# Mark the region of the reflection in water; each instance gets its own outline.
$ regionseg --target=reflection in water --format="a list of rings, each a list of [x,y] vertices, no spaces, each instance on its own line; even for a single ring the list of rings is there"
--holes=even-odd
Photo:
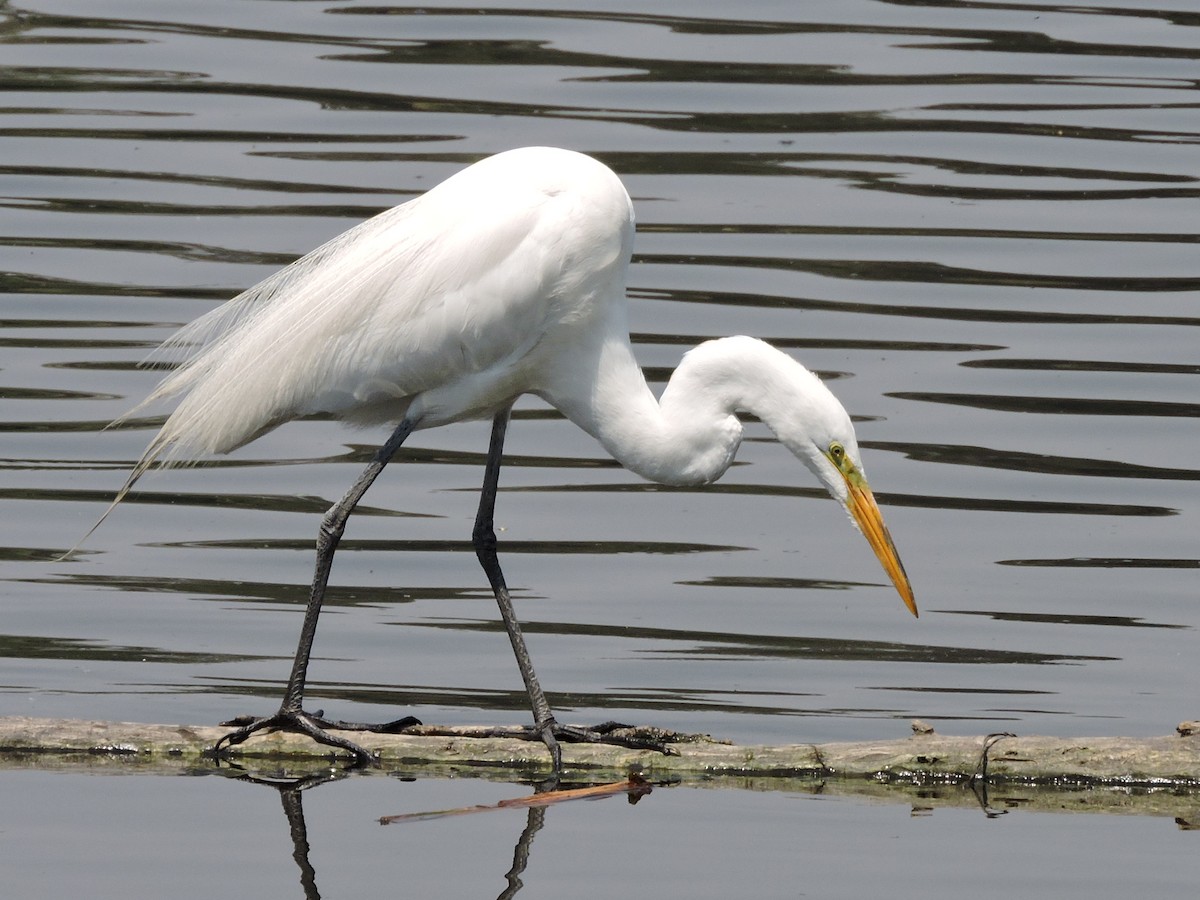
[[[316,872],[310,861],[310,848],[304,816],[301,790],[314,785],[279,786],[281,802],[289,825],[289,831],[293,846],[293,858],[300,870],[300,879],[306,900],[320,900],[320,894],[316,882]]]
[[[528,634],[578,634],[595,636],[613,633],[632,640],[666,642],[684,642],[693,646],[682,648],[661,648],[644,652],[665,655],[684,654],[705,660],[737,655],[749,658],[825,658],[846,661],[896,660],[914,662],[962,664],[1025,664],[1042,665],[1100,659],[1093,656],[1077,656],[979,648],[951,647],[871,641],[844,640],[799,636],[736,634],[623,626],[611,627],[530,621],[522,624]],[[498,623],[486,621],[443,621],[422,623],[422,627],[468,631],[496,632],[501,627]]]
[[[288,826],[293,849],[292,857],[300,871],[300,880],[306,900],[320,900],[320,894],[316,881],[316,872],[311,862],[307,826],[304,814],[302,793],[307,790],[348,777],[352,769],[330,767],[332,768],[313,775],[294,777],[282,776],[276,777],[247,773],[233,777],[242,782],[270,787],[278,791]]]
[[[1200,404],[1151,400],[1129,400],[1084,398],[982,395],[927,392],[899,392],[889,395],[900,399],[923,402],[968,406],[980,409],[1058,415],[1095,416],[1200,417]]]
[[[1013,566],[1071,568],[1134,569],[1193,569],[1200,568],[1200,559],[1194,558],[1113,558],[1074,557],[1057,559],[1021,559],[999,560],[997,564]]]
[[[1195,290],[1200,287],[1200,278],[1109,278],[1075,275],[1070,276],[1038,275],[954,268],[943,264],[914,261],[827,260],[759,257],[722,257],[713,255],[704,259],[704,265],[732,268],[763,268],[840,279],[869,279],[893,283],[908,282],[1030,288],[1126,291],[1134,292]],[[1032,311],[943,309],[889,305],[886,310],[893,315],[1012,322],[1097,323],[1131,322],[1139,324],[1200,325],[1200,318],[1192,316],[1146,317]],[[779,306],[806,309],[830,308],[830,304],[804,299],[776,298]],[[642,261],[664,265],[681,265],[694,262],[689,258],[664,256],[643,257]],[[748,298],[751,305],[762,305],[770,300]],[[736,304],[736,298],[726,295],[722,302]],[[693,295],[692,300],[703,299]]]
[[[984,616],[1002,621],[1010,621],[1055,624],[1098,626],[1128,628],[1163,628],[1168,629],[1189,627],[1175,624],[1147,622],[1139,617],[1062,614],[1053,614],[976,610],[941,610],[948,614]]]
[[[512,867],[504,874],[508,886],[498,896],[498,900],[506,900],[515,896],[524,885],[521,878],[528,865],[534,837],[544,826],[548,810],[543,807],[530,807],[527,811],[525,824],[514,848]]]
[[[959,364],[966,368],[999,369],[1030,371],[1100,372],[1107,373],[1164,374],[1200,375],[1200,364],[1176,364],[1156,362],[1132,362],[1042,359],[981,359],[964,361]]]
[[[626,796],[632,806],[650,791],[650,785],[637,778],[637,788],[614,790],[621,785],[607,785],[600,794],[593,790],[568,790],[551,801],[547,793],[559,790],[556,780],[536,787],[534,796],[518,801],[503,801],[497,806],[487,807],[483,806],[431,813],[417,813],[383,817],[380,822],[386,824],[402,821],[415,822],[452,815],[510,808],[524,808],[526,812],[525,823],[517,838],[512,855],[512,865],[503,875],[506,885],[498,896],[498,900],[514,897],[524,886],[522,876],[529,864],[534,837],[545,826],[549,802],[538,802],[539,798],[553,802],[561,802],[575,793],[586,794],[593,800],[600,796]],[[344,779],[353,773],[353,768],[334,768],[304,776],[272,776],[248,772],[230,777],[242,782],[274,788],[279,792],[292,844],[292,857],[300,871],[300,880],[306,900],[320,900],[315,869],[311,862],[308,832],[303,806],[303,792]]]
[[[226,579],[117,576],[107,577],[81,573],[60,579],[79,587],[92,587],[115,591],[176,594],[203,599],[294,605],[303,604],[306,585]],[[327,594],[327,605],[352,607],[362,605],[392,606],[421,600],[444,601],[491,599],[486,587],[462,588],[431,586],[392,587],[373,585],[343,585],[330,588]]]
[[[1049,325],[1125,325],[1200,326],[1200,317],[1192,316],[1130,314],[1124,311],[1120,313],[1070,312],[1001,308],[915,305],[828,300],[800,297],[708,291],[682,291],[676,290],[646,295],[679,302],[748,308],[781,309],[816,312],[824,311],[858,315],[1002,324]],[[776,261],[774,267],[755,257],[729,257],[720,261],[723,266],[731,268],[804,269]],[[823,276],[856,279],[863,263],[854,263],[813,271]],[[1168,292],[1200,289],[1200,278],[1179,284],[1156,285],[1156,289]],[[1061,289],[1100,290],[1101,286],[1090,284],[1070,284],[1057,286]],[[1021,287],[1009,278],[985,278],[979,275],[975,282],[1009,282],[1008,287]],[[696,261],[680,258],[657,261],[682,266]],[[880,280],[890,280],[898,273],[889,270],[879,273]],[[1105,284],[1103,289],[1114,290],[1118,286]],[[904,349],[889,344],[889,349]],[[941,273],[927,272],[931,277]],[[922,281],[914,276],[909,280]]]
[[[198,665],[262,659],[258,656],[221,653],[204,653],[171,651],[141,646],[114,646],[84,639],[48,636],[0,634],[0,659],[57,659],[77,661],[108,661],[138,663],[167,663],[189,665]]]
[[[926,443],[922,444],[908,444],[896,442],[875,442],[872,447],[903,453],[911,459],[932,462],[1012,470],[1045,474],[1089,476],[1113,478],[1141,478],[1171,480],[1200,480],[1200,469],[1178,468],[1148,465],[1112,460],[1055,456],[1048,454],[974,446]]]
[[[876,496],[883,505],[926,508],[1054,514],[1061,515],[1130,516],[1171,516],[1178,512],[1172,508],[1127,504],[980,498],[898,494],[893,492],[882,492]],[[702,488],[705,493],[736,496],[757,496],[761,495],[814,498],[823,496],[819,489],[780,484],[764,485],[742,484],[718,484]],[[660,486],[632,482],[627,483],[592,485],[550,485],[509,489],[509,492],[639,493],[664,491]],[[892,446],[885,442],[862,441],[862,446],[867,448]],[[731,547],[719,549],[743,549]]]
[[[506,554],[543,553],[571,555],[586,554],[643,554],[656,555],[739,551],[747,548],[730,545],[690,544],[681,542],[651,541],[624,542],[620,541],[587,542],[581,541],[543,541],[534,542],[506,541],[504,547]],[[349,552],[423,553],[448,552],[467,555],[473,548],[468,541],[393,540],[345,540],[340,547]],[[305,550],[311,548],[312,540],[261,539],[250,541],[226,540],[163,543],[157,546],[223,550],[252,549]]]

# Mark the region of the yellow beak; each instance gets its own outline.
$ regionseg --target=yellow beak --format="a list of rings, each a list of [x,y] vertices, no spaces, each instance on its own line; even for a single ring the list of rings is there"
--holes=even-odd
[[[871,490],[863,478],[856,471],[849,477],[844,477],[849,490],[848,509],[889,576],[907,607],[914,616],[919,616],[912,588],[893,542]]]

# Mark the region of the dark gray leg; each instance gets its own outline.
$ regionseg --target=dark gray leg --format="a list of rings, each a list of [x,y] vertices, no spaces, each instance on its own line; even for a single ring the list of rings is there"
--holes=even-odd
[[[561,725],[556,721],[535,672],[498,559],[496,538],[494,530],[494,511],[505,436],[512,408],[506,408],[494,417],[481,497],[473,533],[473,543],[479,560],[491,585],[530,700],[534,721],[533,728],[522,735],[526,739],[542,741],[550,752],[556,777],[563,771],[559,741],[605,743],[640,749],[651,749],[670,755],[673,751],[664,744],[661,732],[648,738],[637,735],[621,736],[611,733],[629,728],[613,721],[591,728]],[[496,729],[497,735],[514,736],[505,729]],[[425,729],[422,733],[432,733],[433,729]]]
[[[506,408],[494,417],[480,501],[473,533],[473,542],[477,556],[491,585],[529,697],[534,719],[534,728],[551,753],[555,771],[561,770],[561,752],[553,733],[556,722],[534,670],[497,556],[497,542],[494,530],[494,510],[504,443],[511,408]]]
[[[413,430],[414,424],[406,419],[399,425],[346,494],[324,516],[318,534],[315,571],[292,669],[280,709],[275,715],[253,720],[218,740],[213,749],[214,753],[241,743],[257,731],[284,728],[301,731],[321,743],[350,751],[361,761],[371,760],[371,754],[353,742],[328,734],[324,728],[353,728],[359,730],[394,731],[419,721],[410,717],[380,726],[362,726],[355,723],[335,722],[304,712],[302,706],[307,670],[322,604],[334,556],[349,517],[365,493]]]

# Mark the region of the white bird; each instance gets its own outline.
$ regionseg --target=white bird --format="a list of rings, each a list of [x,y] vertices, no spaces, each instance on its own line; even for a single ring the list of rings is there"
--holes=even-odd
[[[152,464],[178,465],[198,455],[229,452],[287,421],[314,413],[332,414],[357,425],[389,423],[395,430],[348,493],[326,513],[318,533],[316,569],[293,668],[280,711],[225,735],[214,750],[240,742],[259,729],[297,728],[319,741],[370,758],[360,746],[324,730],[338,725],[302,710],[306,671],[333,556],[350,512],[411,432],[469,419],[492,418],[493,427],[473,542],[499,605],[532,705],[534,725],[527,735],[545,742],[559,771],[559,740],[620,740],[558,724],[535,675],[496,555],[493,515],[504,438],[512,405],[521,394],[536,394],[597,440],[623,466],[648,480],[671,485],[701,485],[716,481],[733,461],[743,434],[739,412],[758,417],[846,509],[867,539],[911,612],[917,614],[913,592],[868,484],[850,417],[826,386],[800,363],[762,341],[743,336],[707,341],[688,352],[656,400],[634,356],[628,333],[625,284],[634,233],[633,203],[613,171],[587,155],[559,149],[523,148],[484,158],[415,199],[358,225],[185,327],[162,346],[192,353],[138,408],[175,394],[183,397],[134,468],[113,507]]]

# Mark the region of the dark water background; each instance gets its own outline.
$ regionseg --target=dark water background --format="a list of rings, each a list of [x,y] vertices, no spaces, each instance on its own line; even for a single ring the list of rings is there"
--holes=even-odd
[[[136,365],[170,331],[366,216],[414,196],[478,157],[517,145],[554,144],[591,152],[619,171],[636,202],[640,233],[631,274],[632,326],[646,372],[659,386],[686,347],[707,337],[746,332],[774,341],[822,374],[855,417],[870,476],[917,591],[923,618],[909,618],[866,547],[802,468],[753,424],[736,466],[716,488],[675,491],[645,484],[606,460],[594,442],[532,400],[519,404],[498,510],[503,557],[543,683],[566,721],[621,718],[758,743],[902,737],[913,715],[956,733],[1164,734],[1197,710],[1200,356],[1200,12],[1191,3],[825,2],[613,2],[389,6],[328,0],[44,0],[0,5],[0,495],[3,502],[0,714],[198,723],[275,707],[295,641],[319,513],[343,492],[382,435],[315,420],[289,425],[227,458],[147,478],[72,562],[53,562],[98,516],[162,418],[101,432],[160,377]],[[898,809],[780,795],[680,792],[613,813],[563,812],[542,832],[525,896],[551,896],[569,877],[675,833],[646,869],[621,862],[621,878],[695,896],[854,896],[879,884],[941,894],[1040,887],[1059,896],[1127,881],[1172,891],[1185,883],[1187,858],[1158,866],[1167,829],[1056,819],[966,829],[954,812],[912,826]],[[343,545],[310,672],[312,702],[341,717],[379,719],[410,712],[431,723],[524,722],[522,686],[468,542],[487,428],[473,423],[417,435],[369,494]],[[50,844],[73,858],[90,830],[67,811],[86,800],[158,823],[139,836],[189,895],[254,856],[243,844],[270,830],[276,849],[258,892],[290,897],[298,890],[277,802],[248,790],[215,799],[217,780],[93,779],[27,774],[15,778],[13,798],[56,796],[65,805],[13,800],[0,837],[0,861],[34,835],[19,816],[37,804]],[[514,837],[485,819],[380,835],[326,858],[368,888],[405,882],[395,870],[363,861],[390,853],[426,863],[491,837],[510,862]],[[434,781],[376,804],[382,781],[363,778],[310,794],[349,819],[488,800]],[[158,882],[108,854],[79,869],[106,896],[158,895]],[[414,894],[495,896],[505,883],[487,866],[482,887],[415,880]],[[977,853],[1029,854],[1018,875],[962,862]],[[47,881],[56,897],[76,887],[46,849]],[[157,847],[171,826],[224,837]],[[1139,867],[1118,867],[1104,848],[1137,845]],[[804,883],[822,841],[831,877]]]

